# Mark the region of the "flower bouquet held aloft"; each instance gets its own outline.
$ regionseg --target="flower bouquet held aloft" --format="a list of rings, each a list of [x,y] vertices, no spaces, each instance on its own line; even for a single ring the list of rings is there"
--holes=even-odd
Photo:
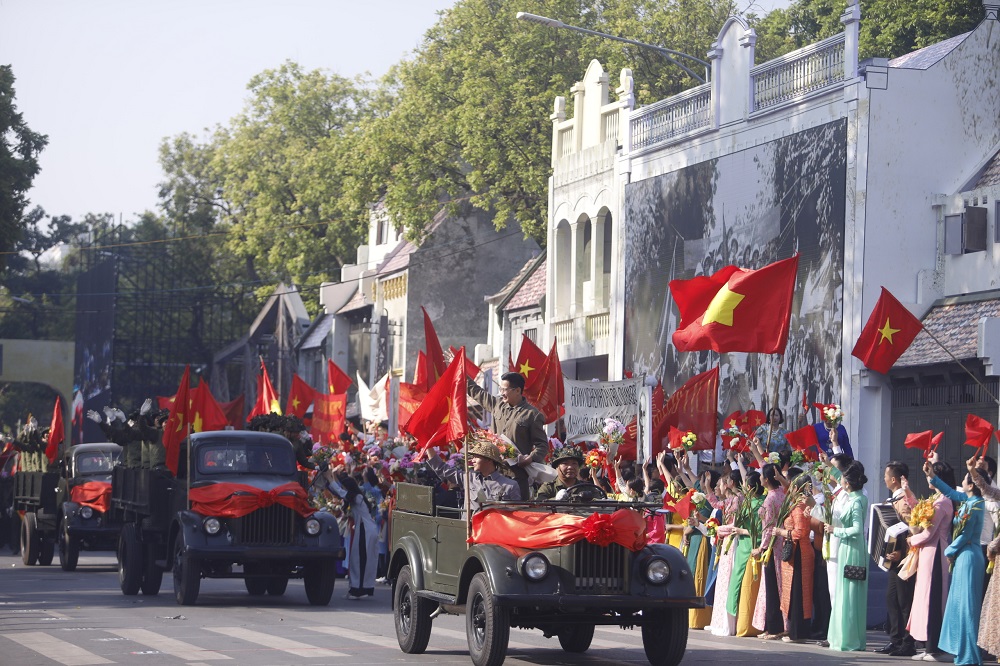
[[[771,556],[774,542],[776,538],[774,530],[783,524],[796,506],[800,503],[805,500],[805,495],[804,484],[797,484],[793,483],[789,488],[779,508],[774,524],[770,526],[772,530],[771,536],[767,545],[760,557],[761,564],[766,564]]]
[[[600,448],[595,448],[587,452],[584,459],[585,465],[590,468],[593,469],[603,468],[607,460],[607,452]]]
[[[830,430],[836,429],[841,423],[844,417],[844,412],[838,404],[827,404],[822,407],[820,411],[823,422],[827,429]]]

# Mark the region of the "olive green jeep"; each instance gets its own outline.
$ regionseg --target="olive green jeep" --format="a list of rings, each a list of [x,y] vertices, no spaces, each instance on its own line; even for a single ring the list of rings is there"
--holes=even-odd
[[[704,597],[696,595],[692,571],[679,549],[663,544],[647,544],[635,552],[617,543],[601,546],[585,538],[565,546],[535,550],[491,543],[467,543],[467,523],[458,509],[435,506],[432,487],[401,483],[397,487],[397,502],[391,518],[392,553],[389,568],[396,635],[401,649],[410,655],[426,651],[434,618],[443,613],[465,614],[469,653],[475,666],[499,666],[506,656],[510,627],[541,630],[546,637],[556,636],[564,651],[581,653],[590,647],[596,624],[640,629],[644,651],[651,664],[673,666],[683,659],[687,641],[689,609],[705,607]],[[538,512],[558,520],[563,516],[592,517],[596,514],[608,516],[619,510],[652,512],[661,505],[607,500],[597,487],[587,484],[564,501],[486,502],[483,509]]]

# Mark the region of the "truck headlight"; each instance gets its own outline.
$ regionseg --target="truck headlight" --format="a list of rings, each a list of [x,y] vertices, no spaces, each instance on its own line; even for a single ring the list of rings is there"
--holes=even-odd
[[[664,584],[668,581],[670,574],[670,568],[668,563],[663,559],[657,557],[651,559],[646,563],[645,570],[645,577],[649,583],[656,585]]]
[[[530,580],[535,581],[540,581],[547,576],[549,569],[549,563],[546,557],[540,553],[530,553],[523,558],[521,568],[523,575]]]
[[[80,509],[80,513],[81,517],[85,519],[89,519],[93,517],[94,513],[93,509],[89,506],[85,506]]]
[[[204,519],[203,524],[204,529],[207,534],[212,535],[218,534],[221,528],[221,523],[217,518],[213,517],[208,517]]]
[[[307,534],[313,536],[319,534],[321,530],[321,525],[319,521],[315,518],[308,518],[305,523],[305,530]]]

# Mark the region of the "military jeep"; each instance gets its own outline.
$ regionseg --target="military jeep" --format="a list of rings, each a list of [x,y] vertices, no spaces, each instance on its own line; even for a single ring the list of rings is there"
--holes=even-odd
[[[644,652],[652,665],[672,666],[680,662],[686,650],[689,608],[703,608],[706,601],[695,593],[693,573],[679,550],[664,544],[648,544],[636,553],[616,543],[603,547],[584,539],[566,546],[533,550],[489,543],[467,544],[467,524],[459,510],[435,506],[431,487],[402,483],[397,485],[397,503],[391,519],[392,553],[389,568],[396,635],[402,652],[414,654],[426,651],[434,618],[443,613],[464,614],[470,656],[475,666],[497,666],[504,661],[511,627],[541,630],[546,637],[557,637],[564,651],[584,653],[590,646],[597,625],[640,627]],[[661,505],[609,500],[599,494],[576,493],[565,501],[511,502],[486,502],[484,508],[586,516],[612,513],[620,509],[653,511]]]

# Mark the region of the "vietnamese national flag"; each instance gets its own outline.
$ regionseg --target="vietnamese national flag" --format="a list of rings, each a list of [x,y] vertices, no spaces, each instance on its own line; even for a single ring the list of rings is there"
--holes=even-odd
[[[229,423],[227,416],[212,394],[206,382],[202,381],[190,392],[190,403],[189,412],[191,416],[190,421],[194,432],[215,431],[224,429]]]
[[[353,382],[349,375],[344,372],[336,363],[328,359],[327,367],[328,373],[328,394],[342,394],[347,392]]]
[[[410,419],[427,395],[427,391],[420,385],[400,382],[399,387],[399,395],[398,406],[399,410],[398,419],[398,423],[406,423]]]
[[[61,397],[57,394],[48,434],[47,445],[45,452],[50,464],[55,463],[58,453],[59,445],[64,441],[65,435],[65,429],[63,416],[62,412]]]
[[[808,425],[804,427],[787,433],[786,439],[793,450],[804,451],[813,447],[819,450],[819,443],[815,427]]]
[[[442,348],[432,321],[423,306],[421,306],[424,320],[425,340],[427,352],[429,376],[429,385],[432,386],[444,373],[447,367]]]
[[[852,355],[860,359],[867,368],[886,374],[892,366],[906,350],[923,327],[920,321],[905,308],[889,291],[882,287],[881,294],[852,351]]]
[[[671,513],[675,513],[682,518],[686,520],[690,517],[692,506],[692,497],[694,493],[694,489],[690,489],[681,497],[675,500],[669,492],[664,494],[664,503],[663,508]]]
[[[465,371],[467,376],[474,381],[481,372],[480,367],[475,364],[472,360],[466,357],[465,364]],[[453,356],[458,354],[458,350],[454,347],[450,345],[449,350]]]
[[[314,405],[312,423],[310,432],[315,441],[328,445],[337,441],[340,435],[345,430],[347,395],[343,394],[317,394],[314,399]]]
[[[716,441],[718,405],[719,369],[716,367],[708,371],[695,375],[670,396],[665,402],[659,426],[654,425],[653,454],[657,454],[663,449],[662,442],[668,437],[669,427],[675,427],[685,432],[692,431],[697,435],[697,441],[691,450],[714,450]]]
[[[287,400],[285,413],[293,415],[301,419],[305,416],[309,406],[313,403],[318,392],[302,379],[297,373],[293,373],[292,382]]]
[[[245,404],[245,395],[241,394],[235,399],[225,403],[221,403],[220,407],[225,415],[228,423],[230,425],[237,429],[242,428],[245,422],[243,416]]]
[[[257,384],[257,397],[253,408],[249,414],[248,419],[252,418],[259,415],[265,415],[271,413],[281,414],[280,402],[277,393],[272,384],[263,360],[261,360],[261,373],[258,377]]]
[[[172,409],[175,400],[175,396],[157,396],[157,404],[159,409],[164,410],[168,410]]]
[[[531,390],[538,381],[542,375],[541,370],[547,358],[546,354],[526,335],[522,333],[522,339],[517,359],[511,366],[511,371],[517,372],[525,378],[525,391]]]
[[[465,349],[463,346],[410,418],[403,424],[402,429],[415,437],[419,443],[421,454],[431,447],[444,445],[450,442],[461,440],[467,433],[467,409],[465,365]]]
[[[993,435],[994,429],[990,422],[974,414],[968,414],[965,426],[966,441],[965,444],[979,449],[988,445],[990,439]]]
[[[166,456],[166,464],[173,474],[177,475],[179,458],[180,444],[187,436],[191,421],[189,409],[190,401],[190,368],[187,364],[171,407],[169,416],[165,424],[162,438]]]
[[[546,424],[556,421],[564,412],[564,398],[565,386],[557,349],[557,341],[553,339],[553,343],[549,353],[538,372],[539,377],[530,388],[526,386],[524,392],[525,399],[542,412]]]
[[[686,280],[673,280],[668,284],[680,313],[681,322],[671,338],[677,351],[695,351],[784,353],[787,342],[798,263],[798,254],[790,258],[773,263],[758,270],[749,270],[727,265],[710,277],[701,276]]]

